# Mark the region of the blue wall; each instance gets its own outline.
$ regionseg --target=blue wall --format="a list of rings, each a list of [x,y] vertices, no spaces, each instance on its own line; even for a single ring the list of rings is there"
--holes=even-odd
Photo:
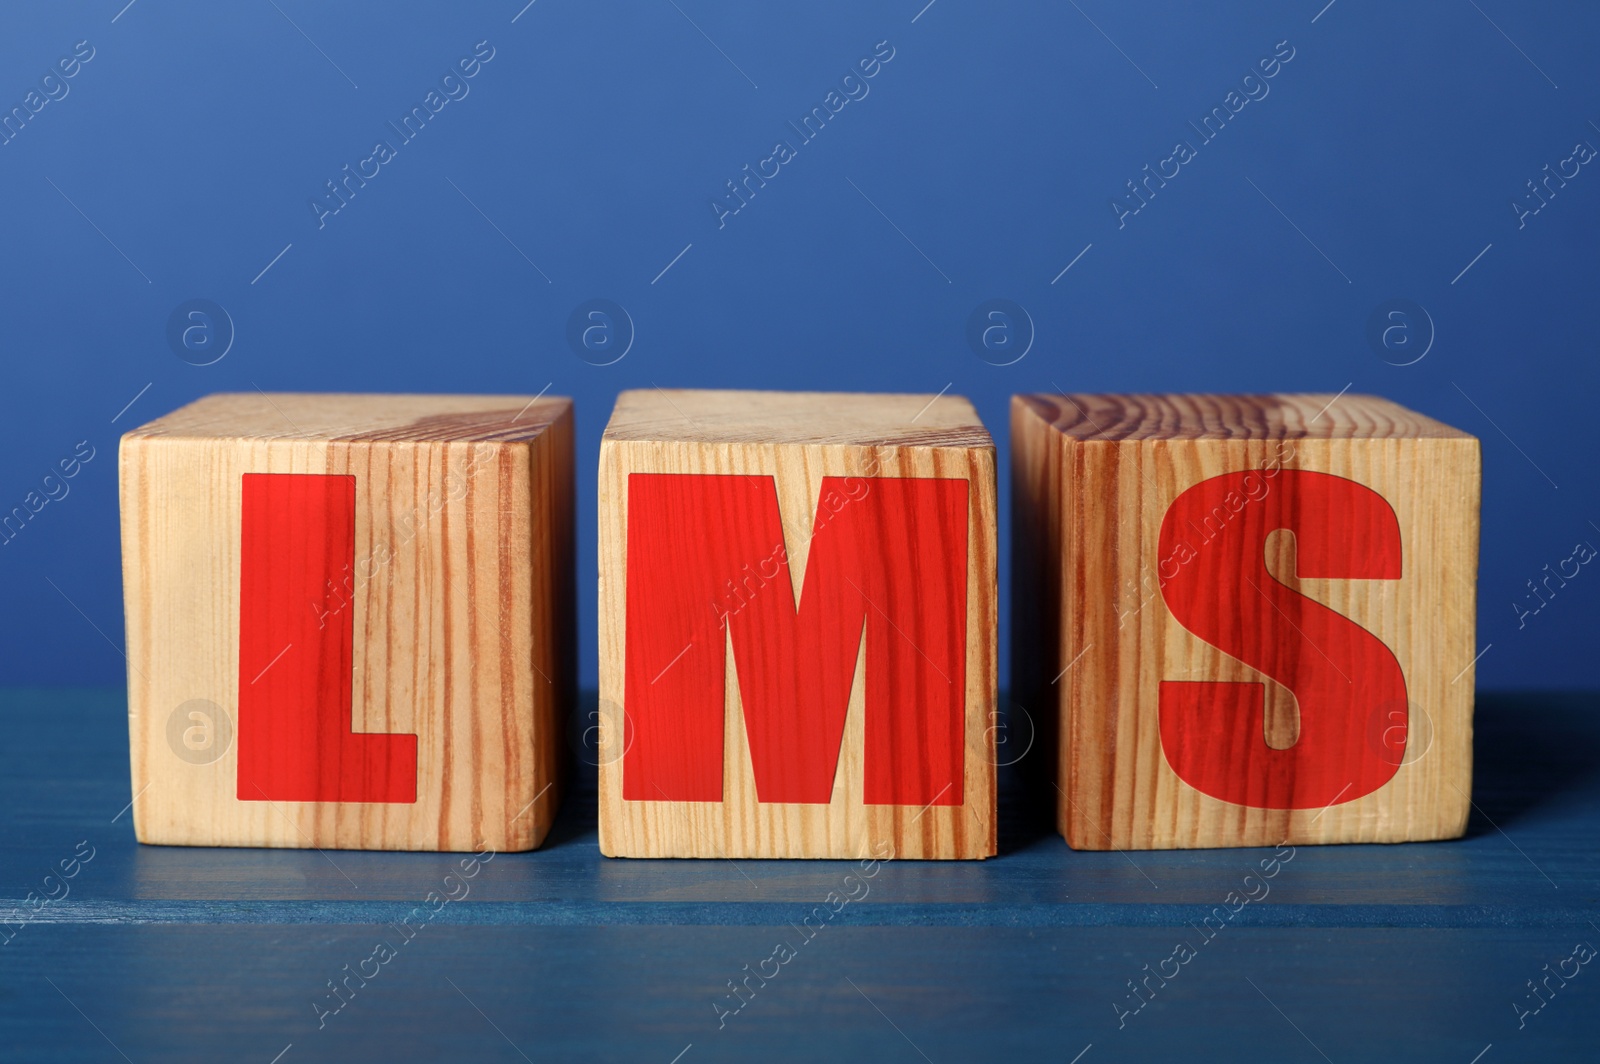
[[[618,389],[656,385],[957,392],[971,397],[1005,449],[1006,397],[1024,390],[1352,390],[1382,393],[1482,437],[1485,478],[1479,645],[1482,686],[1593,686],[1600,578],[1586,567],[1535,615],[1526,583],[1600,537],[1595,424],[1599,163],[1581,162],[1600,142],[1600,10],[1584,5],[1304,3],[1177,5],[935,3],[734,5],[703,0],[363,7],[263,0],[228,5],[107,0],[88,5],[34,5],[0,14],[0,106],[22,108],[0,149],[4,342],[0,511],[21,504],[83,440],[94,455],[0,551],[0,683],[119,682],[123,671],[114,449],[120,431],[217,390],[536,391],[546,386],[578,400],[582,677],[594,680],[594,471],[598,437]],[[568,346],[568,316],[593,297],[625,307],[637,335],[622,361],[596,367]],[[1025,358],[979,357],[966,338],[972,310],[997,297],[1024,307],[1035,332]],[[232,345],[217,363],[168,340],[168,317],[189,299],[211,299],[232,319]],[[319,214],[310,201],[384,139],[395,152],[337,213]],[[736,215],[711,206],[745,164],[758,168],[783,138],[795,153]],[[1111,206],[1145,165],[1178,172],[1135,214]],[[854,95],[809,143],[788,127],[836,91]],[[447,102],[408,143],[389,128],[433,89]],[[1385,342],[1369,340],[1369,320],[1391,300],[1411,300]],[[1525,186],[1548,166],[1573,174],[1540,208]],[[494,55],[467,80],[440,81],[481,40]],[[1217,106],[1229,117],[1209,142],[1192,126]],[[71,77],[40,81],[83,40]],[[878,48],[872,78],[840,81]]]

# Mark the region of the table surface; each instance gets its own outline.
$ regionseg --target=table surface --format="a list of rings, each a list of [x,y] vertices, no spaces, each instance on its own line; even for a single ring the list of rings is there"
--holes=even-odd
[[[986,862],[888,862],[844,904],[852,862],[607,860],[597,850],[592,768],[578,772],[547,846],[533,853],[496,855],[463,882],[459,855],[144,847],[132,839],[123,694],[120,690],[0,690],[9,754],[0,783],[0,851],[4,856],[0,973],[0,1059],[81,1061],[626,1060],[661,1061],[836,1059],[848,1053],[885,1061],[1142,1060],[1179,1052],[1186,1060],[1473,1061],[1595,1059],[1600,990],[1584,962],[1600,941],[1600,694],[1482,694],[1477,709],[1475,808],[1465,839],[1446,843],[1299,848],[1250,904],[1228,899],[1273,851],[1072,852],[1011,778],[1003,778],[1001,856]],[[71,893],[36,910],[23,899],[61,891],[57,865],[92,852],[65,884]]]

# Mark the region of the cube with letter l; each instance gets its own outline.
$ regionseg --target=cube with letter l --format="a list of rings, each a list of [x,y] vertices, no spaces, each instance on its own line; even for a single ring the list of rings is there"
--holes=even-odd
[[[173,844],[416,850],[527,850],[542,841],[557,809],[561,718],[572,681],[572,417],[570,400],[516,396],[246,394],[209,396],[126,434],[121,445],[120,471],[134,822],[139,841]]]
[[[979,858],[995,854],[995,454],[991,439],[967,401],[949,396],[658,390],[623,392],[603,438],[599,484],[601,722],[600,841],[607,855],[647,857],[850,857]]]

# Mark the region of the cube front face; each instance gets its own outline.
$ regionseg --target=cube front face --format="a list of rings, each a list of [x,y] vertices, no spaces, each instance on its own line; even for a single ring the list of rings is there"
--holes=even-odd
[[[415,850],[526,850],[541,842],[556,809],[560,713],[570,684],[572,463],[570,402],[513,397],[245,395],[209,397],[127,435],[120,456],[134,810],[137,837],[147,843]]]
[[[600,477],[601,848],[609,856],[657,857],[978,858],[995,854],[995,473],[993,445],[966,401],[929,397],[710,392],[623,393],[602,445]]]
[[[1359,396],[1078,396],[1018,396],[1013,403],[1018,688],[1035,704],[1059,707],[1058,825],[1075,849],[1118,849],[1423,840],[1460,836],[1469,808],[1479,479],[1477,440],[1382,400]]]

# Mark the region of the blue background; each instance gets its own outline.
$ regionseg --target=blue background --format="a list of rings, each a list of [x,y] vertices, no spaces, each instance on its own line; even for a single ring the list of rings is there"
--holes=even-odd
[[[1520,629],[1512,603],[1532,604],[1525,583],[1600,536],[1594,421],[1598,175],[1587,165],[1520,228],[1512,202],[1581,140],[1600,147],[1599,9],[1580,5],[1300,3],[1177,5],[931,3],[732,5],[703,0],[363,7],[266,0],[229,5],[113,0],[8,10],[0,19],[0,107],[19,106],[57,59],[88,39],[95,57],[0,150],[4,337],[0,513],[17,506],[82,439],[96,456],[0,553],[0,678],[7,684],[118,683],[124,675],[114,453],[119,433],[208,392],[230,390],[553,392],[578,401],[581,683],[594,685],[594,471],[599,436],[618,390],[651,385],[956,392],[974,400],[1005,456],[1007,396],[1036,389],[1378,392],[1478,435],[1485,445],[1479,684],[1529,688],[1592,686],[1600,577],[1584,571]],[[495,56],[398,156],[321,227],[309,203],[347,162],[354,166],[459,58],[487,39]],[[720,229],[712,201],[884,40],[895,55],[811,144]],[[176,356],[165,334],[174,307],[197,297],[222,305],[236,333],[226,358],[199,368]],[[621,362],[594,367],[567,344],[568,315],[592,297],[625,307],[637,336]],[[968,315],[992,297],[1022,305],[1036,333],[1024,359],[995,367],[967,344]],[[1282,40],[1295,55],[1209,145],[1190,129]],[[1412,347],[1387,352],[1366,338],[1373,309],[1400,297],[1425,307],[1435,335],[1422,361],[1404,367],[1429,327],[1407,321]],[[1110,201],[1184,138],[1198,156],[1120,228]]]

